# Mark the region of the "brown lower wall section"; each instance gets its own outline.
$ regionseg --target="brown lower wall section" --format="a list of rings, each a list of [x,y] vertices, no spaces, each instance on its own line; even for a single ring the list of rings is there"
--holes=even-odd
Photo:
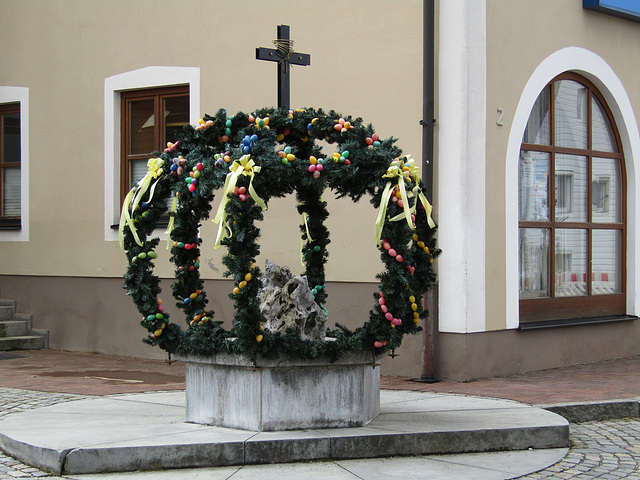
[[[0,298],[16,299],[18,312],[33,314],[33,328],[50,330],[50,349],[69,350],[161,359],[165,358],[165,353],[142,343],[145,332],[139,324],[140,315],[122,287],[122,280],[118,278],[15,276],[0,275]],[[521,373],[640,354],[640,320],[624,322],[526,331],[511,330],[467,334],[435,333],[435,357],[432,365],[434,376],[442,380],[462,381]],[[377,286],[373,283],[346,283],[334,282],[327,285],[330,329],[338,322],[350,328],[357,328],[367,320]],[[395,358],[385,357],[382,361],[382,375],[420,377],[424,372],[423,334],[406,337]],[[217,319],[230,319],[233,315],[233,304],[226,294],[232,289],[230,280],[210,280],[205,282],[205,289]],[[172,316],[172,321],[179,322],[184,318],[173,305],[169,279],[162,283],[164,304]]]
[[[435,340],[436,345],[435,376],[441,380],[466,381],[476,379],[518,374],[535,371],[625,357],[640,355],[640,320],[524,331],[512,330],[465,334],[439,333]]]
[[[50,334],[49,347],[55,350],[69,350],[162,359],[166,358],[166,353],[141,343],[147,332],[139,325],[140,315],[122,287],[122,278],[28,276],[0,275],[0,298],[16,300],[18,313],[33,314],[33,328],[48,329]],[[367,320],[374,301],[372,296],[378,285],[374,283],[346,283],[334,282],[327,285],[330,328],[334,328],[336,323],[340,323],[351,329],[355,329]],[[422,370],[422,334],[406,336],[396,358],[385,357],[382,361],[382,374],[420,377]],[[210,302],[208,306],[215,311],[217,320],[232,318],[234,305],[227,295],[233,288],[230,280],[207,280],[204,285]],[[171,293],[171,280],[162,281],[164,306],[170,314],[173,322],[182,322],[185,316],[173,305]]]

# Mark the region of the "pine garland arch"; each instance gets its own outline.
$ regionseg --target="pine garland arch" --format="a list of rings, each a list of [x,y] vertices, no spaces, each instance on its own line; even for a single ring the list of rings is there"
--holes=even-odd
[[[434,235],[435,229],[416,166],[395,145],[395,138],[379,139],[371,124],[365,125],[362,119],[310,108],[296,110],[264,108],[249,114],[241,112],[229,117],[223,109],[214,116],[205,116],[196,127],[186,126],[179,140],[149,162],[147,176],[132,189],[124,203],[120,225],[121,244],[129,261],[123,284],[143,317],[141,324],[150,334],[143,340],[170,353],[208,355],[223,351],[242,353],[254,361],[259,354],[269,357],[284,355],[306,358],[328,355],[335,358],[347,350],[371,350],[376,354],[399,347],[404,334],[420,331],[419,320],[428,316],[420,300],[435,279],[433,260],[439,253]],[[322,197],[325,187],[356,202],[366,194],[379,213],[376,231],[381,258],[386,270],[377,275],[380,284],[368,321],[352,332],[341,325],[326,334],[336,341],[301,340],[292,335],[263,331],[257,296],[261,271],[254,263],[260,252],[256,222],[263,219],[262,211],[271,199],[295,193],[301,221],[301,254],[306,276],[320,306],[326,302],[324,266],[328,257],[329,233],[324,223],[329,214]],[[236,303],[231,330],[225,330],[206,307],[208,300],[199,271],[199,258],[202,241],[198,236],[199,226],[210,216],[215,190],[223,189],[223,201],[215,217],[220,229],[216,244],[228,247],[223,262],[235,284],[230,296]],[[160,297],[160,280],[153,272],[159,238],[149,238],[172,197],[173,201],[170,224],[171,261],[175,264],[175,279],[172,290],[178,306],[186,314],[186,331],[170,320]],[[337,145],[336,153],[326,157],[316,139]]]

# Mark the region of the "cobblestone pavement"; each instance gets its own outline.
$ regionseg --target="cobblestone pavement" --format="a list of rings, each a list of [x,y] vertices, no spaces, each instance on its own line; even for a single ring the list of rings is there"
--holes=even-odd
[[[621,479],[640,480],[640,419],[622,419],[600,422],[589,422],[570,425],[572,448],[564,459],[545,470],[517,478],[534,480],[553,479],[597,479],[606,480]],[[0,387],[0,420],[6,415],[30,409],[88,397],[84,395],[50,393]],[[51,480],[65,478],[49,476],[47,473],[26,465],[0,452],[0,480],[46,478]]]

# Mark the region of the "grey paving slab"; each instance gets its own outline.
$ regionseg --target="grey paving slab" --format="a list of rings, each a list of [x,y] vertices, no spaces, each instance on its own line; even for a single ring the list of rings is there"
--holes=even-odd
[[[547,411],[513,402],[479,398],[474,409],[474,397],[442,395],[382,391],[385,411],[366,427],[279,432],[258,432],[184,423],[184,392],[112,396],[73,401],[10,415],[0,422],[0,447],[23,462],[58,473],[85,473],[182,467],[186,468],[331,459],[343,459],[436,453],[452,453],[514,449],[562,447],[568,444],[568,423],[562,417]]]
[[[399,413],[415,411],[427,411],[432,412],[457,410],[455,411],[486,409],[523,408],[528,408],[529,405],[510,400],[451,394],[418,392],[410,391],[387,391],[383,398],[381,395],[381,412],[390,413]]]

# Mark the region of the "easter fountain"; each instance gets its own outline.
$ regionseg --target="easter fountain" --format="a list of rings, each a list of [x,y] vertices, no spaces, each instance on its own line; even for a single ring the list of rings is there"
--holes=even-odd
[[[265,108],[249,114],[240,112],[230,117],[222,109],[214,116],[205,116],[197,127],[186,127],[180,140],[149,162],[147,174],[124,201],[120,233],[129,263],[124,285],[143,317],[141,324],[150,333],[144,341],[187,360],[187,420],[191,422],[260,431],[367,425],[379,412],[379,357],[401,345],[403,334],[420,332],[420,322],[427,314],[420,300],[435,278],[432,262],[439,252],[435,245],[435,227],[415,162],[396,147],[394,138],[383,140],[360,119],[312,108],[301,110]],[[368,194],[379,215],[373,229],[385,271],[379,274],[380,284],[368,321],[353,332],[339,325],[327,331],[325,264],[328,258],[329,233],[324,223],[329,214],[322,196],[327,188],[356,201]],[[257,222],[261,221],[270,199],[295,192],[301,219],[301,263],[306,267],[301,277],[291,277],[285,269],[268,263],[264,274],[254,263],[259,253]],[[228,331],[207,307],[208,300],[198,268],[203,240],[198,236],[201,223],[209,214],[214,191],[221,189],[223,197],[213,220],[220,225],[214,247],[226,246],[227,254],[222,260],[234,282],[230,295],[237,308]],[[170,227],[171,260],[176,266],[176,281],[172,288],[177,304],[187,317],[186,331],[171,321],[163,308],[158,278],[153,273],[158,238],[149,238],[169,199],[173,198]],[[337,152],[326,156],[314,140],[325,139],[337,144]]]

